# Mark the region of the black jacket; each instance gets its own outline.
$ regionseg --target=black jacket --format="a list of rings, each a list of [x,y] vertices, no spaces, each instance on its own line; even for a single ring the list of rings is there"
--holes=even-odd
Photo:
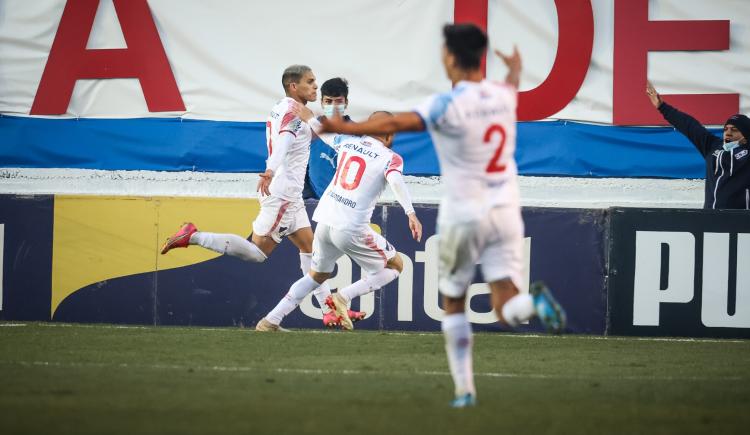
[[[750,209],[750,150],[747,143],[729,151],[723,149],[724,140],[712,134],[694,118],[678,110],[666,103],[662,103],[659,109],[665,119],[680,132],[687,137],[704,157],[706,164],[706,175],[704,209]]]

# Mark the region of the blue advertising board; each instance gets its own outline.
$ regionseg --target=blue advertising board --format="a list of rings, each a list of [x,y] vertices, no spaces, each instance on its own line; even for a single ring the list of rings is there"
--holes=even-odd
[[[64,198],[55,208],[55,198],[0,196],[3,205],[0,224],[5,223],[4,266],[5,303],[0,313],[1,319],[170,325],[252,326],[274,307],[293,282],[301,276],[298,252],[291,243],[283,241],[265,263],[248,263],[225,255],[172,268],[151,267],[136,273],[116,262],[159,264],[158,245],[147,246],[138,254],[116,255],[125,252],[126,244],[138,245],[136,238],[155,239],[149,234],[138,236],[135,230],[120,231],[117,224],[113,235],[91,229],[86,220],[99,219],[90,205],[91,199]],[[553,290],[569,313],[569,332],[603,334],[606,322],[604,234],[606,212],[602,210],[528,208],[523,211],[526,228],[524,274],[524,291],[534,280],[543,279]],[[441,303],[437,287],[437,209],[433,206],[417,206],[417,213],[425,228],[421,243],[411,239],[406,216],[399,206],[376,206],[371,222],[396,247],[405,263],[400,278],[382,289],[353,302],[353,306],[368,313],[368,317],[356,325],[359,329],[436,331],[440,329]],[[469,292],[467,312],[477,331],[501,330],[490,307],[488,289],[478,271]],[[321,328],[321,313],[316,303],[309,297],[283,323],[291,328]],[[334,290],[360,279],[361,271],[348,257],[341,257],[329,283]],[[121,271],[91,280],[60,295],[63,277],[83,274],[94,268],[110,269]],[[155,202],[144,198],[108,199],[100,205],[110,210],[119,201]],[[64,251],[68,239],[81,243],[80,238],[89,238],[84,250]],[[520,331],[541,331],[541,326],[533,319],[530,324],[521,326]],[[81,231],[69,235],[71,218],[80,220]],[[64,261],[71,255],[81,257],[75,270]],[[312,212],[317,202],[310,201],[307,212]],[[170,199],[156,201],[164,208]],[[147,215],[144,222],[154,227]],[[111,248],[107,254],[95,252]]]

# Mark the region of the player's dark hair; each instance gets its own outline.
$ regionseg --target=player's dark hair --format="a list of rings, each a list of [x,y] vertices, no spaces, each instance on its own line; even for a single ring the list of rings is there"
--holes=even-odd
[[[311,68],[305,65],[291,65],[285,69],[282,75],[282,83],[285,93],[289,88],[290,83],[299,83],[306,72],[312,71]]]
[[[488,39],[485,33],[480,28],[473,24],[446,24],[443,28],[443,34],[445,41],[445,45],[448,51],[455,56],[458,66],[464,69],[477,69],[481,64],[481,60],[487,47]]]
[[[345,78],[337,77],[336,78],[332,78],[324,82],[321,87],[321,95],[331,97],[343,97],[348,99],[348,83]]]

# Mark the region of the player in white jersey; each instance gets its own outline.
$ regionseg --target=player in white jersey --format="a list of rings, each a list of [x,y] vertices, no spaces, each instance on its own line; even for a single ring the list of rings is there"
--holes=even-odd
[[[404,266],[392,245],[370,227],[370,219],[378,198],[388,183],[407,215],[414,240],[420,241],[422,228],[413,208],[402,176],[404,159],[390,149],[394,135],[352,136],[323,134],[320,138],[337,152],[337,171],[322,197],[312,217],[317,223],[313,245],[312,266],[309,273],[292,285],[287,294],[263,321],[278,326],[286,315],[295,309],[308,293],[327,280],[334,269],[337,259],[345,254],[352,258],[363,270],[363,278],[340,290],[329,298],[328,305],[335,310],[342,327],[348,330],[354,329],[347,313],[350,300],[383,287],[397,278]],[[301,118],[317,129],[320,125],[307,108],[298,107]],[[388,112],[374,112],[369,119],[392,117]]]
[[[519,292],[524,227],[521,217],[516,165],[513,154],[515,149],[517,92],[522,62],[516,49],[510,57],[495,51],[510,70],[504,84],[483,79],[481,64],[487,45],[487,38],[482,30],[470,23],[444,26],[443,62],[447,76],[453,83],[452,91],[432,96],[413,112],[400,114],[388,119],[370,120],[360,124],[344,123],[337,119],[323,120],[324,131],[352,134],[388,134],[400,131],[429,131],[438,154],[445,190],[440,206],[438,219],[439,245],[439,287],[442,294],[446,313],[442,323],[449,363],[455,386],[454,407],[473,406],[476,400],[473,373],[471,327],[464,312],[467,287],[471,284],[476,264],[480,262],[485,280],[489,283],[493,307],[501,321],[513,327],[537,315],[549,331],[559,332],[564,328],[565,318],[563,310],[542,283],[532,284],[531,295]]]
[[[238,257],[249,262],[263,263],[285,236],[300,250],[300,266],[304,275],[309,271],[312,254],[312,243],[313,235],[302,195],[312,133],[309,126],[298,118],[294,111],[295,106],[304,105],[317,99],[317,88],[316,79],[311,69],[303,65],[293,65],[285,69],[282,75],[282,84],[287,95],[275,104],[266,122],[266,131],[268,158],[265,172],[261,174],[257,189],[260,194],[261,211],[253,223],[253,232],[250,240],[234,234],[223,234],[198,231],[193,223],[185,223],[179,231],[167,240],[160,253],[164,254],[174,248],[198,245],[219,253]],[[333,322],[337,318],[325,303],[330,293],[328,285],[324,282],[314,293],[323,311],[324,321]],[[351,312],[354,317],[363,317],[363,313]],[[260,323],[256,329],[270,330]]]

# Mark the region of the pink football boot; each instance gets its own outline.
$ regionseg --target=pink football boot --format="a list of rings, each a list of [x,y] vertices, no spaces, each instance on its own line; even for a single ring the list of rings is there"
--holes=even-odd
[[[334,310],[329,311],[323,315],[323,322],[325,326],[329,328],[333,328],[340,325],[340,321],[339,317],[335,312]]]
[[[177,232],[173,236],[169,237],[163,246],[161,250],[161,254],[165,254],[172,249],[177,248],[184,248],[189,245],[190,237],[199,230],[196,227],[193,223],[188,222],[183,224]]]

